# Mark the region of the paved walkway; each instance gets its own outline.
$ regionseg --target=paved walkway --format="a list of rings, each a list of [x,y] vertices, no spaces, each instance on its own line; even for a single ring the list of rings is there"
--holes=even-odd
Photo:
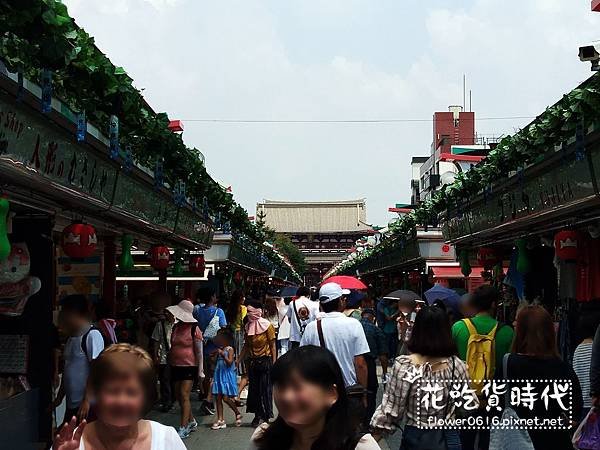
[[[244,414],[243,425],[239,428],[234,425],[235,418],[228,408],[225,412],[225,417],[228,427],[223,430],[211,430],[210,427],[214,420],[214,416],[205,416],[195,415],[200,427],[184,442],[189,450],[247,450],[249,441],[254,429],[249,426],[253,416],[252,414]],[[151,412],[149,418],[164,424],[177,427],[179,423],[179,409],[176,405],[169,413],[163,413],[156,411]],[[400,446],[390,442],[391,447],[388,447],[387,442],[381,441],[380,444],[383,450],[396,449]],[[199,402],[192,400],[192,407],[195,414],[199,409]]]

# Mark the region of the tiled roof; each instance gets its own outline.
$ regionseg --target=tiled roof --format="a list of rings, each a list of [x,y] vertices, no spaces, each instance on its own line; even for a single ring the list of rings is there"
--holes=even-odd
[[[322,202],[294,202],[266,200],[262,203],[257,204],[257,215],[262,212],[266,214],[265,219],[266,225],[278,232],[293,233],[330,233],[359,232],[371,230],[370,226],[366,223],[366,203],[364,199],[354,200]]]

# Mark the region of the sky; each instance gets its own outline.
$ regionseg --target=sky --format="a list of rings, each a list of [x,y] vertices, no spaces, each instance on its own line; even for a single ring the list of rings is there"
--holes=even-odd
[[[224,123],[195,121],[211,119],[274,120],[330,120],[431,119],[433,112],[447,110],[448,105],[463,103],[462,79],[465,73],[476,118],[535,116],[591,75],[589,64],[578,61],[578,47],[600,37],[600,13],[591,13],[589,0],[212,0],[64,0],[76,22],[90,33],[115,65],[123,66],[155,110],[184,121],[184,140],[188,146],[199,148],[205,156],[208,171],[217,180],[232,187],[235,198],[254,216],[256,203],[264,199],[300,201],[366,199],[368,222],[384,226],[393,216],[387,208],[410,200],[410,158],[429,155],[432,136],[432,122],[372,123]],[[482,120],[476,123],[477,132],[486,135],[512,134],[529,121],[522,119]]]

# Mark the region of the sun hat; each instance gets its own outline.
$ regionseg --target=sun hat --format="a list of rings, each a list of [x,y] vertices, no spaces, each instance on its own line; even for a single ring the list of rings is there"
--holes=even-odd
[[[345,295],[350,294],[350,290],[346,289],[342,289],[340,285],[336,283],[327,283],[322,285],[319,291],[319,301],[322,303],[326,303],[337,299]]]
[[[166,308],[175,318],[182,322],[189,323],[197,322],[193,315],[194,306],[190,300],[182,300],[176,305],[170,306]]]

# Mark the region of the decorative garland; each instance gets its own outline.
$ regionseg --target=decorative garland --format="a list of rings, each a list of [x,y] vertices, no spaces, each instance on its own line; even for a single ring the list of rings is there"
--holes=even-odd
[[[68,13],[66,6],[57,0],[32,0],[22,1],[0,0],[0,57],[10,70],[42,85],[43,74],[51,74],[51,95],[57,96],[74,111],[78,112],[78,127],[87,120],[108,132],[111,116],[119,119],[119,147],[126,149],[130,159],[146,167],[155,167],[160,160],[161,177],[172,186],[176,186],[178,180],[186,180],[187,186],[186,193],[194,205],[201,204],[207,207],[211,214],[205,211],[205,217],[218,216],[234,230],[250,239],[255,250],[264,252],[275,267],[280,265],[280,257],[271,250],[262,248],[263,241],[255,226],[249,221],[247,211],[234,201],[232,194],[217,183],[207,172],[198,150],[187,148],[180,135],[173,133],[168,129],[169,119],[166,113],[155,113],[146,102],[122,67],[117,67],[95,46],[93,38],[75,23]]]

